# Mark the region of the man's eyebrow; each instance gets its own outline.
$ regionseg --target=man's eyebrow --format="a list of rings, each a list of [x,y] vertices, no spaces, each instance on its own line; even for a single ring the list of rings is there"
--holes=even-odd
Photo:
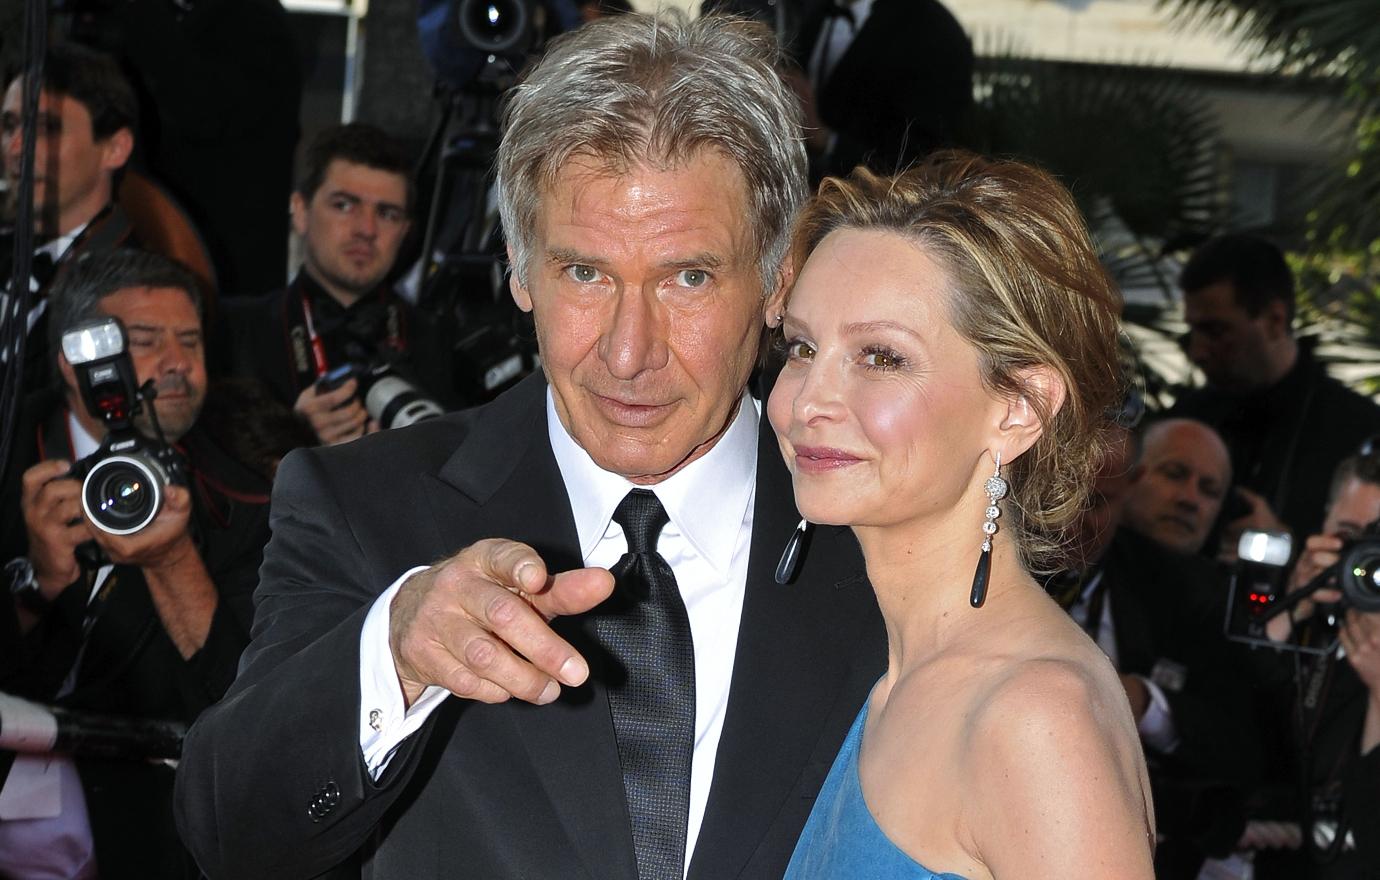
[[[336,190],[329,193],[328,198],[333,199],[344,199],[352,203],[358,204],[362,201],[361,197],[351,192],[344,190]]]
[[[547,249],[545,258],[548,263],[559,264],[575,264],[595,266],[600,265],[602,261],[594,257],[571,248],[558,246]]]
[[[716,270],[722,268],[727,262],[724,258],[717,254],[709,252],[702,252],[685,257],[664,261],[658,264],[659,268],[665,270],[690,269],[703,269]]]
[[[162,331],[164,329],[163,325],[155,325],[135,323],[126,324],[128,332],[137,332],[154,333]]]

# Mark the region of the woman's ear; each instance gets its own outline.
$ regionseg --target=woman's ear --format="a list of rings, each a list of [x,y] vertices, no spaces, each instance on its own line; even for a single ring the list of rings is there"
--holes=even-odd
[[[1021,371],[1017,376],[1023,391],[1007,402],[1006,409],[999,427],[1003,438],[1003,462],[1013,461],[1035,444],[1046,428],[1041,416],[1051,420],[1065,402],[1066,390],[1062,377],[1049,366],[1034,366]]]
[[[793,264],[787,259],[778,274],[776,289],[768,293],[763,304],[763,320],[767,327],[776,329],[780,324],[785,310],[789,292],[795,275]]]

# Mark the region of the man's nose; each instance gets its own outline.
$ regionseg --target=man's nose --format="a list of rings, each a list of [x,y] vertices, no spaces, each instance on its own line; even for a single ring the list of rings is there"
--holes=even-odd
[[[363,207],[355,213],[354,233],[359,236],[371,239],[377,236],[378,228],[378,219],[377,212],[371,208]]]
[[[13,173],[18,171],[22,150],[22,142],[21,129],[17,127],[14,130],[0,133],[0,153],[4,158],[8,170]]]
[[[1208,360],[1211,348],[1211,344],[1203,333],[1195,331],[1189,331],[1185,341],[1184,350],[1186,355],[1192,363],[1201,368]]]
[[[601,339],[601,356],[613,376],[619,379],[632,379],[645,370],[654,370],[665,366],[668,360],[669,345],[667,337],[668,331],[664,316],[655,303],[654,295],[632,286],[626,286],[618,293],[606,330]]]

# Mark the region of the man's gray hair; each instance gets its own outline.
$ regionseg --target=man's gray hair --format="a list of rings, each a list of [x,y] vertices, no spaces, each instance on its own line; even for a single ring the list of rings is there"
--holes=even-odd
[[[198,315],[202,317],[202,297],[198,282],[189,270],[162,256],[130,249],[117,249],[110,251],[98,251],[84,254],[62,266],[49,298],[50,317],[49,330],[50,349],[54,357],[61,351],[61,336],[68,329],[83,321],[103,315],[100,303],[105,298],[126,289],[139,288],[176,288],[186,292]]]
[[[806,159],[799,102],[777,72],[780,50],[769,28],[746,20],[711,15],[692,20],[682,13],[668,12],[654,16],[634,14],[602,18],[553,40],[546,54],[509,93],[503,116],[503,133],[497,160],[500,213],[519,283],[526,286],[540,201],[572,157],[592,158],[616,176],[642,164],[671,169],[707,148],[721,152],[735,163],[745,178],[764,296],[776,288],[787,252],[792,219],[807,194]]]

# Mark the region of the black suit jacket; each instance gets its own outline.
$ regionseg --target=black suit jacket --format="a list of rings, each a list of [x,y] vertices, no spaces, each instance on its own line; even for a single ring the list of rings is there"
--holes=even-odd
[[[553,571],[582,565],[573,517],[546,434],[544,382],[536,375],[487,406],[334,448],[297,451],[282,463],[273,505],[273,535],[261,574],[254,637],[228,698],[202,716],[188,738],[178,780],[179,823],[185,839],[210,877],[301,877],[320,873],[359,851],[365,877],[636,878],[635,861],[604,684],[605,665],[584,617],[558,618],[553,625],[591,660],[591,681],[542,708],[514,701],[497,707],[449,698],[397,752],[377,783],[368,777],[359,750],[358,648],[362,622],[373,599],[409,567],[444,557],[484,537],[509,537],[532,544]],[[816,528],[801,574],[791,586],[775,584],[772,570],[798,516],[773,435],[762,426],[753,543],[730,699],[706,813],[689,873],[694,878],[780,877],[809,810],[846,731],[884,665],[884,631],[856,543],[845,528]],[[319,796],[330,808],[316,823],[307,811]]]
[[[972,104],[973,51],[961,25],[939,0],[875,0],[868,16],[825,81],[814,83],[816,106],[821,121],[838,135],[834,147],[821,170],[824,174],[845,174],[861,163],[882,174],[894,173],[934,150],[958,145]],[[828,2],[805,3],[800,32],[792,48],[804,68],[827,21]]]
[[[1177,554],[1126,528],[1120,529],[1104,557],[1103,570],[1108,582],[1111,613],[1116,639],[1119,671],[1159,680],[1172,714],[1180,742],[1172,757],[1153,756],[1159,766],[1203,781],[1244,786],[1255,780],[1261,753],[1248,721],[1250,689],[1244,650],[1223,635],[1227,596],[1225,576],[1204,558]],[[1164,672],[1181,674],[1181,680],[1165,682]]]

